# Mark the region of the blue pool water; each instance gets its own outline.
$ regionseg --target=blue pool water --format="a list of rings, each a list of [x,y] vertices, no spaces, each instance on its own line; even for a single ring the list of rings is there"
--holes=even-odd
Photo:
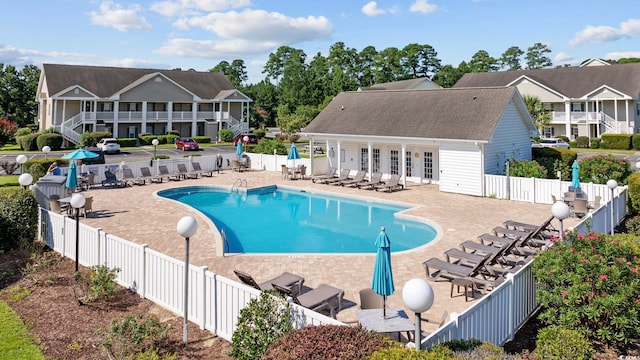
[[[435,229],[427,224],[395,218],[394,214],[408,208],[401,206],[312,193],[303,191],[270,187],[249,190],[246,194],[230,193],[228,189],[197,186],[159,191],[158,195],[190,205],[210,218],[220,231],[224,230],[227,239],[225,253],[376,253],[375,240],[383,225],[391,241],[391,252],[408,250],[423,245],[434,239],[436,235]]]

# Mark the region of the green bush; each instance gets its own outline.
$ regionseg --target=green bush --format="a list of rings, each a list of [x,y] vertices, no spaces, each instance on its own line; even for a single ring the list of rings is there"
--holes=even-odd
[[[55,133],[44,133],[38,136],[36,141],[38,150],[41,150],[45,146],[49,146],[53,150],[59,150],[61,147],[63,142],[63,138],[61,134]]]
[[[592,182],[598,184],[605,184],[610,179],[614,179],[620,184],[626,184],[627,179],[632,172],[628,160],[619,158],[612,155],[596,155],[579,160],[579,173],[580,181],[585,183]]]
[[[117,268],[110,269],[106,266],[102,265],[100,266],[92,267],[88,273],[76,272],[75,277],[76,283],[83,289],[83,295],[78,299],[86,303],[100,300],[107,301],[112,299],[117,294],[117,285],[116,281],[117,273],[121,270]]]
[[[266,360],[326,359],[362,359],[372,354],[376,351],[385,348],[397,347],[401,345],[380,334],[368,331],[360,327],[355,327],[336,325],[321,325],[319,326],[308,326],[288,333],[272,343],[268,350],[261,359]]]
[[[277,295],[272,291],[262,291],[259,298],[252,299],[246,307],[241,310],[237,322],[237,327],[232,336],[232,349],[229,355],[236,359],[247,360],[260,358],[265,354],[271,343],[281,337],[286,333],[292,330],[291,317],[291,313],[288,304],[285,299]]]
[[[640,254],[636,237],[624,236],[610,236],[594,233],[582,235],[571,232],[566,234],[564,243],[557,242],[549,250],[540,252],[534,257],[533,268],[537,284],[536,298],[541,308],[539,316],[540,321],[549,326],[556,325],[575,330],[587,337],[591,343],[598,343],[613,347],[624,347],[640,337],[640,323],[638,319],[640,308]]]
[[[577,141],[569,141],[568,144],[570,148],[577,148],[578,146]]]
[[[593,149],[597,149],[600,148],[601,140],[600,138],[593,138],[591,139],[591,143],[590,147]]]
[[[579,360],[586,359],[591,359],[595,352],[586,338],[578,331],[564,328],[560,326],[551,326],[540,330],[536,340],[536,358],[545,359],[556,359],[560,360],[569,359]]]
[[[38,215],[38,205],[32,192],[16,186],[15,188],[7,189],[0,193],[0,251],[28,245],[33,243],[36,238]]]
[[[25,128],[19,128],[14,135],[14,137],[25,136],[23,135],[31,134],[32,132],[31,128],[27,127],[23,127]]]
[[[47,170],[54,161],[58,163],[59,166],[64,167],[68,166],[69,160],[65,159],[53,158],[50,157],[46,159],[44,158],[34,158],[27,160],[24,165],[24,172],[27,172],[31,174],[33,178],[33,183],[36,183],[41,177],[46,175]]]
[[[180,132],[177,130],[170,130],[168,133],[167,131],[167,135],[172,135],[176,137],[180,137]]]
[[[288,155],[288,150],[286,146],[276,139],[262,139],[252,150],[256,153],[269,154],[273,155],[273,150],[275,149],[278,155]]]
[[[80,146],[84,147],[85,146],[92,147],[96,146],[96,145],[100,139],[105,138],[109,138],[113,137],[112,133],[110,132],[85,132],[80,135]]]
[[[585,136],[579,136],[578,138],[577,136],[575,143],[576,143],[575,147],[582,148],[588,148],[589,146],[589,138]]]
[[[626,219],[625,224],[626,230],[628,234],[631,234],[636,236],[640,236],[640,216],[636,215],[637,216],[630,217]]]
[[[628,186],[628,202],[629,208],[631,213],[640,213],[640,173],[633,173],[627,178]]]
[[[573,161],[577,159],[577,153],[574,151],[569,149],[555,148],[532,148],[532,159],[538,161],[539,158],[552,158],[558,160],[570,165]]]
[[[632,135],[628,134],[603,134],[601,137],[602,141],[600,145],[601,148],[610,149],[615,149],[628,150],[632,148]]]
[[[223,142],[232,142],[233,140],[234,134],[233,136],[233,131],[229,129],[223,129],[219,131],[218,136],[219,136],[219,140]]]
[[[147,350],[159,350],[166,343],[169,326],[162,324],[155,315],[150,315],[145,317],[141,315],[128,314],[121,320],[114,319],[108,328],[103,328],[98,331],[98,335],[103,337],[98,341],[98,345],[104,348],[108,353],[110,359],[128,359],[135,355]]]
[[[452,360],[457,359],[450,350],[445,347],[437,346],[428,351],[417,351],[414,349],[404,347],[400,348],[396,347],[388,349],[379,350],[366,359],[373,360]]]
[[[118,141],[121,147],[136,147],[138,143],[138,138],[118,138]]]
[[[640,134],[634,134],[632,138],[632,146],[634,150],[640,150]]]
[[[152,145],[153,138],[154,139],[158,138],[158,135],[147,134],[143,135],[142,134],[138,137],[139,139],[141,144],[148,145]]]
[[[194,141],[195,141],[200,144],[207,144],[211,143],[211,137],[207,136],[195,136],[193,137]]]
[[[25,151],[38,151],[37,139],[40,134],[41,133],[37,132],[35,133],[31,133],[23,136],[17,137],[16,138],[17,144],[20,145],[20,148]]]
[[[554,138],[562,139],[564,142],[569,143],[570,141],[569,137],[568,137],[564,135],[556,135],[558,136],[554,136]]]
[[[253,132],[253,133],[259,140],[265,137],[266,133],[266,130],[261,128],[259,129],[255,129]]]
[[[535,161],[527,161],[509,160],[509,172],[510,176],[519,177],[536,178],[547,179],[547,169],[539,164]]]
[[[158,140],[159,140],[160,144],[174,144],[172,143],[176,142],[174,141],[180,137],[172,134],[168,134],[166,135],[161,135],[157,136]]]

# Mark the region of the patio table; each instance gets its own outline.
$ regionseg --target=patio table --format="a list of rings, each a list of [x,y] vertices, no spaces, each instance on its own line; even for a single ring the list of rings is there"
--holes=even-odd
[[[400,340],[400,332],[407,332],[407,339],[410,340],[411,332],[415,330],[415,326],[408,317],[404,310],[397,308],[386,308],[386,318],[382,319],[383,311],[382,307],[377,309],[366,309],[357,311],[357,316],[362,327],[368,330],[380,333],[390,333],[397,332],[399,342]]]

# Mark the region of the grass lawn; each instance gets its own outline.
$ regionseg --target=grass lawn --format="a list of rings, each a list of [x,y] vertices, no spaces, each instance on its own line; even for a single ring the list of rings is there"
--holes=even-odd
[[[19,359],[23,359],[27,360],[34,359],[46,359],[35,344],[34,339],[30,337],[27,329],[17,314],[9,307],[7,303],[0,301],[0,335],[0,360]]]
[[[0,187],[19,186],[19,182],[18,181],[19,175],[8,175],[6,176],[0,176]]]

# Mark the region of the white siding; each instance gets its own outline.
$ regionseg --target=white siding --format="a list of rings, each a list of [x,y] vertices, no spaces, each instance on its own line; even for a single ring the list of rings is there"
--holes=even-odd
[[[443,144],[440,148],[439,156],[440,162],[440,191],[479,196],[482,196],[482,181],[483,177],[482,170],[482,159],[480,145],[476,146],[472,144]]]
[[[495,130],[489,143],[485,147],[485,174],[499,175],[503,174],[505,161],[509,159],[527,160],[531,160],[531,142],[528,130],[523,124],[523,120],[512,101],[510,102],[502,116]]]

